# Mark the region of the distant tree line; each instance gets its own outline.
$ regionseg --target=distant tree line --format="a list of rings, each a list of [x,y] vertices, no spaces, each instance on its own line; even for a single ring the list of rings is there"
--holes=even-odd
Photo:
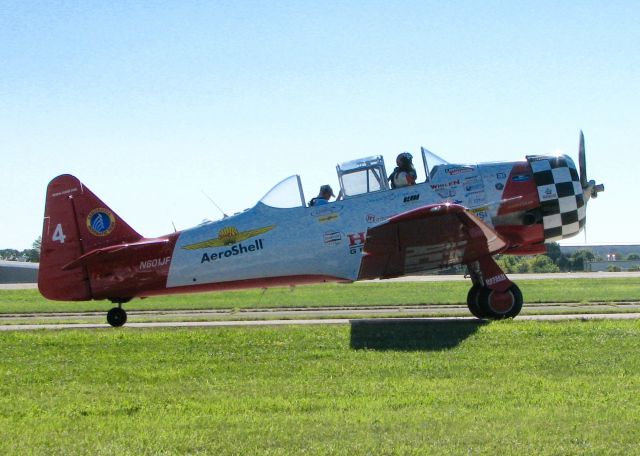
[[[593,261],[601,261],[607,259],[595,254],[590,250],[586,249],[580,249],[570,254],[563,253],[559,244],[550,242],[547,246],[547,253],[543,255],[533,256],[520,256],[502,255],[498,257],[497,262],[506,273],[538,273],[561,272],[584,271],[586,263]],[[640,260],[640,254],[636,253],[631,253],[626,256],[617,252],[612,252],[611,258],[618,260]],[[613,265],[612,270],[616,270]]]
[[[563,253],[559,244],[551,243],[547,245],[547,253],[543,255],[531,256],[498,255],[497,262],[506,273],[542,273],[584,271],[586,263],[592,261],[601,261],[605,259],[587,249],[581,249],[569,254]],[[0,260],[36,262],[40,261],[41,236],[33,242],[31,249],[20,250],[12,249],[0,249]],[[640,253],[631,253],[627,255],[614,251],[610,253],[615,256],[615,260],[640,260]],[[616,270],[616,266],[612,265],[609,270]],[[460,272],[453,268],[451,272]]]
[[[33,242],[31,249],[20,250],[12,249],[0,249],[0,260],[13,261],[39,262],[40,258],[41,236]]]

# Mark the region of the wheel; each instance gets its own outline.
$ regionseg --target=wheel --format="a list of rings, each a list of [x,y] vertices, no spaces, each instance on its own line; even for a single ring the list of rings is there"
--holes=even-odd
[[[481,309],[478,303],[479,293],[482,288],[480,285],[473,285],[470,289],[467,296],[467,304],[470,311],[474,316],[480,319],[486,318],[485,313]]]
[[[523,299],[522,294],[518,286],[514,284],[504,292],[501,292],[484,287],[480,289],[477,302],[481,312],[485,314],[486,318],[495,319],[515,318],[519,313],[523,304]]]
[[[110,325],[114,327],[119,327],[125,324],[127,320],[127,315],[125,310],[119,307],[115,307],[108,311],[107,316],[107,320]]]

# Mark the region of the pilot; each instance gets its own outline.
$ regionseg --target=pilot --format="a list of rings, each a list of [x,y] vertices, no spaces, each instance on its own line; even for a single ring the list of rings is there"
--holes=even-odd
[[[397,166],[388,178],[392,188],[405,187],[403,186],[415,185],[417,174],[412,162],[412,155],[408,152],[403,152],[397,156],[396,162]]]
[[[321,185],[319,193],[317,197],[311,199],[308,206],[316,206],[323,205],[328,203],[330,198],[335,196],[332,189],[330,185]]]

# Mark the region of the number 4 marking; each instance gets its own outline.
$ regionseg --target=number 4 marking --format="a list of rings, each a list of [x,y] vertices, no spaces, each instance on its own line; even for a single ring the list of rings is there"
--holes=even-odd
[[[62,226],[61,224],[57,224],[57,225],[54,232],[52,237],[52,241],[57,241],[61,243],[62,245],[64,242],[66,237],[63,232]]]

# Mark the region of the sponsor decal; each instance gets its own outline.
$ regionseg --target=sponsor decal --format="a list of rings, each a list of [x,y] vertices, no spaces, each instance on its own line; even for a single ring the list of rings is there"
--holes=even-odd
[[[263,249],[264,248],[262,239],[258,239],[249,244],[245,244],[239,243],[226,250],[220,251],[219,252],[205,253],[202,256],[201,260],[201,264],[207,262],[211,262],[225,258],[233,257],[246,254],[255,252]]]
[[[483,186],[482,182],[477,182],[473,183],[465,184],[464,188],[466,192],[477,192],[482,190]]]
[[[441,198],[443,198],[447,199],[455,197],[457,194],[457,189],[453,188],[452,189],[448,189],[440,190],[436,192]]]
[[[445,171],[450,175],[457,175],[465,173],[473,172],[475,168],[466,166],[465,167],[449,168]]]
[[[357,233],[346,234],[349,240],[349,250],[350,254],[354,254],[362,252],[363,247],[366,240],[366,232],[361,232]]]
[[[503,274],[499,274],[499,275],[491,277],[485,280],[486,285],[489,286],[493,285],[500,282],[507,280],[506,276]]]
[[[436,191],[439,190],[444,189],[448,187],[458,186],[462,183],[461,182],[458,178],[449,182],[443,183],[431,184],[431,188]]]
[[[55,197],[70,194],[78,191],[77,188],[71,188],[73,189],[69,189],[62,191],[51,194],[53,195],[50,196]]]
[[[420,194],[414,194],[412,195],[408,195],[404,197],[403,202],[403,203],[414,202],[419,200],[420,198]]]
[[[323,236],[325,246],[326,245],[337,245],[341,243],[342,239],[342,233],[337,231],[326,231]]]
[[[473,191],[465,192],[464,196],[467,198],[471,196],[476,195],[484,196],[484,191],[482,190],[475,190],[477,191]]]
[[[89,213],[86,219],[86,224],[89,231],[95,236],[107,236],[115,229],[115,216],[111,211],[105,208],[96,208]]]
[[[496,190],[500,190],[504,189],[504,184],[500,183],[496,183],[495,186]]]
[[[486,198],[484,198],[483,196],[481,197],[470,198],[469,203],[471,205],[480,205],[485,203]]]
[[[484,207],[473,208],[475,209],[470,209],[470,212],[476,216],[485,221],[488,217],[488,206],[482,206]]]
[[[372,224],[378,223],[386,220],[392,217],[390,216],[381,216],[373,214],[367,214],[365,218],[367,223]]]
[[[158,268],[156,267],[167,265],[171,260],[171,255],[163,258],[157,258],[148,260],[144,260],[140,262],[139,269],[140,271]]]
[[[514,182],[525,182],[530,180],[531,176],[528,174],[517,174],[519,175],[514,175],[511,180]]]
[[[333,204],[327,205],[323,205],[314,207],[310,212],[310,215],[316,217],[323,216],[336,213],[340,213],[342,210],[342,205],[331,203]]]
[[[183,246],[181,248],[188,250],[195,250],[205,248],[232,245],[267,232],[273,229],[276,225],[271,225],[266,227],[240,232],[237,228],[230,226],[220,229],[218,233],[218,237],[200,242]]]
[[[330,214],[323,215],[318,217],[318,221],[322,223],[337,219],[338,217],[339,219],[339,214],[335,213],[328,213]]]
[[[499,172],[495,174],[497,179],[505,180],[507,176],[506,177],[506,173],[502,172]]]
[[[544,201],[548,200],[557,199],[557,194],[552,189],[548,188],[546,188],[542,196],[542,200]]]

